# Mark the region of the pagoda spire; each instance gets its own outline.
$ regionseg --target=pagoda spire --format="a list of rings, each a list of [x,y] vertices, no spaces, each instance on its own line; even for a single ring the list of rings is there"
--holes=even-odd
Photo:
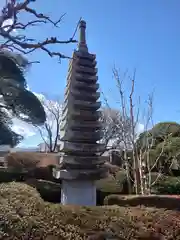
[[[99,100],[100,94],[98,90],[99,88],[96,64],[96,55],[88,52],[85,33],[86,27],[86,23],[82,20],[79,25],[79,39],[78,50],[73,52],[73,59],[70,60],[64,101],[64,108],[62,112],[62,122],[60,128],[60,150],[61,154],[59,164],[60,165],[53,170],[53,176],[58,179],[61,179],[61,202],[64,206],[65,204],[82,205],[96,205],[96,180],[107,177],[108,173],[105,163],[106,157],[100,156],[100,153],[104,151],[105,147],[103,144],[99,143],[102,137],[102,127],[99,119],[101,115],[100,113],[101,103]]]
[[[84,52],[88,52],[88,48],[86,42],[86,22],[83,20],[81,20],[79,24],[79,39],[78,46],[78,50]]]

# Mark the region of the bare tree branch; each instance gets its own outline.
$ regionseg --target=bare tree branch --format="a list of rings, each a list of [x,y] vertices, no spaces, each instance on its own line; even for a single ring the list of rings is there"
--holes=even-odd
[[[69,39],[65,40],[61,40],[56,37],[47,37],[45,40],[37,41],[32,38],[28,38],[25,33],[23,36],[19,34],[19,30],[24,31],[30,27],[34,27],[40,24],[46,24],[51,23],[54,27],[58,27],[65,15],[65,14],[61,15],[57,21],[54,21],[48,16],[43,13],[38,13],[35,9],[30,7],[29,5],[36,2],[36,0],[24,0],[19,3],[15,0],[11,0],[6,2],[6,4],[3,9],[0,16],[0,35],[5,41],[0,45],[0,49],[8,48],[10,51],[16,50],[24,54],[28,54],[33,52],[39,49],[47,53],[51,57],[57,56],[59,59],[64,58],[69,58],[69,57],[59,52],[55,52],[50,50],[48,46],[56,44],[64,44],[75,43],[77,42],[74,38],[77,31],[77,28],[79,24],[79,20],[76,27],[72,35]],[[21,22],[19,15],[24,12],[31,15],[35,18],[30,21],[26,23]],[[6,24],[6,20],[11,20],[12,24]]]
[[[43,105],[46,112],[47,118],[47,119],[44,125],[39,127],[40,126],[35,126],[38,130],[42,139],[42,140],[47,147],[49,152],[56,152],[58,147],[58,143],[60,131],[60,127],[62,116],[62,105],[61,101],[57,98],[57,99],[53,101],[46,99],[41,99],[42,105]]]
[[[120,127],[121,131],[116,130],[117,134],[113,136],[120,140],[116,146],[114,150],[120,152],[123,159],[127,178],[128,182],[129,192],[130,194],[132,189],[131,187],[133,181],[134,185],[136,194],[151,194],[153,185],[157,182],[164,172],[165,171],[169,171],[172,165],[174,160],[177,156],[174,154],[172,152],[170,156],[167,155],[167,147],[171,141],[171,134],[165,134],[164,137],[159,135],[155,129],[154,131],[153,112],[153,94],[150,94],[147,101],[145,101],[145,107],[143,110],[140,101],[141,100],[139,96],[137,105],[134,100],[135,88],[135,83],[136,71],[134,71],[133,77],[128,77],[128,80],[130,80],[131,84],[129,95],[126,95],[124,85],[124,76],[127,77],[127,70],[121,78],[120,72],[114,66],[113,70],[112,70],[119,96],[118,102],[120,105],[118,110],[121,115],[121,121],[111,121],[113,126],[109,126],[115,129]],[[140,136],[137,131],[138,124],[143,124],[144,128],[144,132]],[[152,179],[152,173],[155,169],[158,173],[155,179]],[[107,108],[110,109],[109,104],[103,93],[103,97],[105,101]],[[168,125],[164,132],[168,133],[169,125]],[[129,125],[125,124],[129,118]],[[127,131],[126,126],[130,127]],[[158,143],[158,148],[155,148]],[[119,158],[120,162],[123,160]],[[120,137],[117,135],[120,134]],[[159,137],[161,138],[159,141]],[[175,152],[179,155],[179,153]]]

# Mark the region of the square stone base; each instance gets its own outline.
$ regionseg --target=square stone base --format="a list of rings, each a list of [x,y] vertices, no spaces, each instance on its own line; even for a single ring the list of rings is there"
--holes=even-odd
[[[89,181],[67,180],[62,180],[61,191],[61,204],[64,205],[68,204],[72,205],[89,206],[96,206],[96,187],[93,181]]]

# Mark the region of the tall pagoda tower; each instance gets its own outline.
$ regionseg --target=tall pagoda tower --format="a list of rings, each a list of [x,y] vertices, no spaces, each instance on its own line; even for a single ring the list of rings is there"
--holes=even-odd
[[[62,180],[61,195],[61,204],[90,205],[96,205],[96,192],[95,181],[107,176],[107,170],[105,167],[103,157],[99,157],[99,153],[104,150],[104,145],[97,142],[102,138],[101,125],[99,121],[100,114],[99,110],[101,106],[101,102],[98,101],[100,94],[98,91],[99,87],[97,74],[96,61],[96,55],[88,53],[88,48],[86,42],[86,22],[82,20],[79,25],[79,36],[78,49],[74,51],[72,60],[70,60],[65,93],[64,105],[60,135],[61,144],[60,146],[60,150],[63,154],[60,158],[60,166],[54,170],[53,176]]]

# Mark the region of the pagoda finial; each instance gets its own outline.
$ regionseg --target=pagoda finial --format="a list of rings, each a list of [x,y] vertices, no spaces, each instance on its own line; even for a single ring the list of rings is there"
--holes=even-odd
[[[86,42],[86,22],[83,20],[81,20],[79,24],[79,38],[78,49],[79,51],[83,51],[88,52],[88,50]]]

